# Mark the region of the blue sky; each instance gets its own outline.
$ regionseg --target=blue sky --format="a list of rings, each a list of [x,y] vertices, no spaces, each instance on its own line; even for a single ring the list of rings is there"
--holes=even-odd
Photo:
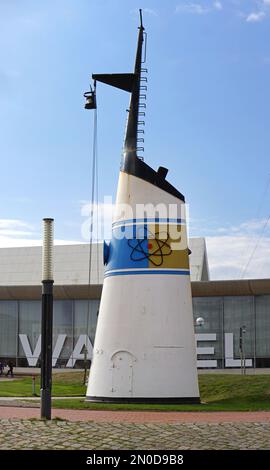
[[[270,0],[182,0],[140,0],[45,0],[0,0],[0,152],[1,158],[0,247],[36,243],[40,238],[41,219],[47,215],[55,218],[56,237],[58,241],[83,241],[81,228],[86,218],[81,213],[82,204],[90,198],[93,114],[84,110],[83,92],[88,89],[91,73],[132,72],[137,38],[138,8],[144,9],[144,22],[148,35],[147,61],[148,77],[147,110],[145,136],[145,161],[155,168],[162,164],[170,169],[168,179],[185,195],[190,207],[191,236],[206,236],[212,278],[269,277],[270,236],[268,223],[270,195],[269,185],[270,121]],[[109,195],[115,198],[129,95],[124,92],[98,84],[98,127],[99,201]]]

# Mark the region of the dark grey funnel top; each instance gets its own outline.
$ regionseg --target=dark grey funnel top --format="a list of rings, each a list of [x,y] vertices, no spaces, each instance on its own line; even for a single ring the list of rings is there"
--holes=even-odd
[[[137,155],[137,147],[138,125],[141,84],[141,75],[142,53],[144,38],[144,28],[142,22],[141,9],[140,12],[140,22],[134,73],[104,74],[93,74],[92,78],[97,81],[105,83],[131,93],[130,104],[128,111],[128,118],[124,143],[123,154],[121,165],[121,171],[131,174],[151,183],[167,192],[184,201],[184,196],[165,179],[168,171],[165,167],[159,167],[158,171],[156,171],[148,165],[140,158]]]

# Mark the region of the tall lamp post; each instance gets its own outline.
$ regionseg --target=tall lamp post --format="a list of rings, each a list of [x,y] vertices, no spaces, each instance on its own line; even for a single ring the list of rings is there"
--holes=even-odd
[[[52,343],[53,321],[53,249],[53,229],[54,219],[46,218],[43,221],[43,239],[42,262],[42,311],[41,334],[41,417],[50,420],[51,418],[51,399],[52,377]]]

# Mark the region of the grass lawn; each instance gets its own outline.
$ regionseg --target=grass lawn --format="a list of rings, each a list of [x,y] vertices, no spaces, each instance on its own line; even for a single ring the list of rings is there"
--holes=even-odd
[[[199,380],[201,399],[203,403],[200,405],[155,405],[127,404],[123,405],[109,404],[97,404],[85,402],[84,400],[86,389],[83,383],[83,372],[73,372],[54,374],[52,395],[55,397],[60,396],[82,396],[82,399],[70,399],[60,400],[54,399],[53,404],[54,408],[120,410],[148,410],[171,411],[243,411],[270,410],[270,375],[250,375],[244,376],[238,375],[216,374],[205,374],[199,375]],[[28,397],[32,396],[32,380],[30,377],[12,381],[0,382],[0,396],[17,396]],[[39,380],[36,378],[36,389],[39,393]]]
[[[84,373],[75,371],[74,372],[60,373],[53,374],[53,380],[52,395],[57,397],[58,396],[85,396],[86,392],[86,388],[83,384],[83,379]],[[10,397],[14,396],[23,397],[32,397],[32,377],[25,377],[20,379],[12,380],[0,381],[0,397]],[[40,388],[40,378],[36,377],[36,392],[39,396]]]
[[[126,410],[142,410],[175,411],[247,411],[270,410],[270,375],[260,375],[248,376],[220,374],[204,374],[199,376],[200,391],[202,404],[198,405],[147,405],[127,404],[123,405],[115,404],[98,404],[86,402],[82,399],[66,400],[53,400],[53,406],[57,408],[81,409]]]

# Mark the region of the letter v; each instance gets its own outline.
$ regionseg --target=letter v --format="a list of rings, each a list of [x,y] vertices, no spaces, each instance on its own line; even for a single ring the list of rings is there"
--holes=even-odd
[[[41,336],[40,334],[34,350],[33,353],[32,353],[28,337],[26,334],[19,334],[19,338],[20,338],[23,349],[28,362],[29,367],[30,366],[36,366],[41,352]]]

